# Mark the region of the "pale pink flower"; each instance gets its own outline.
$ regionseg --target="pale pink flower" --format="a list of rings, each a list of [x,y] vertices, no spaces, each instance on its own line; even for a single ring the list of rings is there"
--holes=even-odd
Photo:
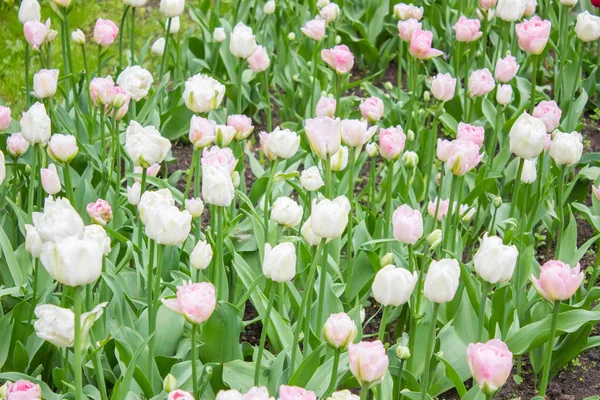
[[[486,68],[478,70],[472,72],[469,78],[468,85],[468,95],[473,96],[484,96],[490,92],[495,88],[495,82],[493,77],[490,71]]]
[[[446,163],[447,167],[457,176],[463,176],[478,165],[483,156],[479,152],[481,147],[469,140],[461,139],[457,139],[452,142],[451,154]]]
[[[376,97],[370,97],[365,100],[361,103],[359,107],[362,117],[372,123],[379,121],[383,117],[384,111],[384,103],[380,98]]]
[[[301,29],[304,35],[315,41],[320,41],[325,36],[326,30],[326,21],[320,18],[316,18],[305,23],[305,24]]]
[[[537,279],[532,274],[531,279],[533,284],[538,293],[547,300],[552,302],[558,300],[569,300],[579,288],[584,279],[584,275],[578,263],[573,269],[567,264],[558,260],[551,260],[540,266],[540,275]]]
[[[316,395],[313,391],[308,391],[300,387],[294,386],[281,385],[279,389],[279,400],[316,400]]]
[[[369,128],[367,122],[364,120],[348,119],[341,121],[342,127],[342,139],[345,144],[352,147],[359,148],[371,139],[377,130],[377,126],[373,126]]]
[[[507,55],[505,58],[501,58],[497,61],[495,69],[495,78],[499,81],[503,83],[507,83],[513,79],[516,75],[519,68],[515,57],[511,55]]]
[[[40,386],[29,381],[25,380],[19,380],[13,383],[8,383],[6,393],[6,400],[41,400],[42,396]]]
[[[341,144],[341,135],[342,131],[341,122],[339,118],[334,119],[329,117],[316,117],[318,118],[308,119],[305,122],[305,132],[312,150],[322,159],[326,159],[334,155],[339,151]]]
[[[429,59],[440,56],[444,53],[437,49],[432,48],[433,33],[431,31],[423,30],[414,31],[411,37],[409,50],[410,54],[417,58],[422,60]]]
[[[533,15],[534,14],[537,7],[537,0],[527,0],[526,8],[525,9],[524,16],[529,17]]]
[[[40,174],[42,186],[44,190],[48,195],[52,196],[60,192],[61,188],[61,183],[57,171],[55,164],[49,164],[48,168],[44,168],[40,169]]]
[[[484,393],[492,393],[499,389],[506,381],[510,375],[513,364],[513,355],[509,350],[506,344],[498,339],[493,339],[485,343],[472,343],[467,346],[467,357],[469,368],[474,380]]]
[[[553,101],[542,101],[535,106],[532,116],[536,118],[541,120],[544,124],[547,132],[553,132],[559,125],[562,114],[562,110],[558,106],[556,102],[552,100]]]
[[[103,47],[107,47],[111,45],[114,41],[117,35],[119,30],[115,23],[109,20],[105,20],[100,17],[96,22],[94,29],[93,35],[95,42],[99,45]]]
[[[405,204],[397,208],[393,214],[392,220],[393,228],[393,232],[395,239],[405,244],[415,244],[423,235],[423,221],[422,216],[419,210],[416,210]]]
[[[317,103],[315,112],[317,117],[328,117],[332,118],[335,116],[336,106],[336,100],[332,97],[322,96]]]
[[[230,173],[234,171],[237,161],[230,148],[224,148],[222,149],[217,146],[213,146],[210,148],[205,148],[203,151],[201,161],[202,166],[210,166],[223,167],[227,168]]]
[[[340,74],[344,74],[350,72],[354,64],[354,56],[346,45],[338,45],[331,49],[323,49],[321,52],[321,56],[322,60],[326,62],[330,67]]]
[[[331,314],[326,321],[323,328],[323,335],[327,343],[334,348],[338,349],[347,347],[355,338],[357,329],[355,323],[347,314],[342,312],[342,313]]]
[[[114,99],[116,93],[115,88],[115,84],[111,76],[106,76],[108,77],[102,78],[98,77],[93,79],[90,83],[89,88],[91,98],[94,105],[99,106],[110,105]]]
[[[200,283],[188,283],[177,287],[176,299],[161,299],[162,303],[167,307],[184,316],[187,321],[193,324],[200,324],[206,321],[212,314],[217,303],[215,287],[211,283],[205,282]]]
[[[0,106],[0,131],[2,131],[8,128],[12,120],[11,115],[11,109],[8,107],[4,106]]]
[[[457,80],[448,73],[443,74],[438,74],[433,80],[431,84],[431,92],[436,99],[445,102],[450,100],[454,97],[455,93],[456,84]]]
[[[422,29],[422,24],[417,20],[413,18],[410,18],[406,20],[399,20],[397,25],[399,34],[399,36],[402,40],[406,42],[410,42],[412,37],[413,33]]]
[[[112,108],[109,113],[109,117],[112,117],[116,110],[115,118],[121,121],[128,111],[131,97],[131,94],[127,91],[118,86],[114,86],[114,96],[112,104]],[[104,107],[108,108],[108,104]]]
[[[29,142],[25,139],[21,133],[14,133],[6,139],[6,147],[8,152],[12,157],[17,158],[21,157],[27,150],[29,146]]]
[[[443,162],[447,161],[451,155],[452,151],[453,142],[450,141],[445,139],[438,139],[437,142],[436,151],[436,155],[439,160]]]
[[[551,149],[552,145],[552,135],[548,133],[545,138],[544,150],[548,151]]]
[[[192,394],[186,391],[179,389],[169,392],[168,396],[168,400],[194,400],[194,398]]]
[[[248,64],[251,70],[257,73],[263,72],[263,71],[267,70],[270,65],[270,59],[264,46],[259,45],[251,56],[247,58]]]
[[[361,342],[357,344],[351,344],[348,349],[349,357],[350,370],[354,376],[359,382],[372,383],[379,382],[383,379],[388,368],[389,362],[385,348],[380,340],[370,342]]]
[[[495,7],[497,0],[479,0],[479,3],[482,9],[487,10]]]
[[[482,127],[461,122],[458,125],[456,139],[464,139],[472,142],[481,147],[484,141],[485,129]]]
[[[529,20],[526,20],[516,25],[515,30],[517,35],[519,48],[524,51],[536,55],[541,54],[545,47],[549,39],[551,28],[551,22],[548,20],[542,20],[539,16],[535,16]]]
[[[234,128],[236,130],[235,139],[237,140],[241,140],[245,139],[253,132],[254,128],[252,124],[252,119],[244,115],[230,115],[227,119],[227,125]]]
[[[99,198],[96,202],[89,203],[86,208],[86,210],[92,222],[100,225],[104,226],[112,220],[112,207],[107,201]]]
[[[146,169],[146,175],[152,177],[156,177],[160,171],[161,166],[159,163],[155,163],[151,165]],[[140,175],[143,173],[143,167],[139,166],[135,166],[133,172]],[[134,176],[134,180],[137,182],[141,182],[141,178],[135,177]]]
[[[382,157],[388,160],[397,160],[405,147],[406,137],[401,127],[398,126],[385,129],[381,129],[379,135],[379,143],[380,153]]]
[[[422,19],[424,11],[423,7],[418,7],[412,4],[397,3],[393,9],[394,17],[401,20],[415,19],[415,20],[419,21]]]
[[[213,143],[216,137],[216,122],[199,116],[193,116],[190,123],[189,138],[190,142],[194,145],[195,148],[203,148]]]
[[[251,388],[248,392],[243,395],[243,400],[274,400],[269,394],[268,390],[265,386],[257,387],[256,386]]]
[[[447,216],[449,208],[449,200],[447,199],[439,201],[439,205],[437,204],[438,198],[436,198],[429,202],[427,209],[429,214],[434,217],[439,221],[441,221],[443,217]],[[436,216],[436,206],[439,209]]]
[[[598,201],[600,202],[600,186],[596,187],[597,186],[592,185],[592,189],[593,193]]]
[[[471,42],[476,40],[480,38],[483,34],[480,29],[481,25],[480,21],[476,19],[469,19],[464,16],[461,16],[453,27],[456,36],[456,40],[460,42]]]
[[[48,19],[45,24],[44,24],[37,20],[32,20],[25,22],[24,27],[24,34],[25,38],[29,45],[31,45],[33,49],[37,49],[43,44],[45,43],[47,34],[48,34],[50,27],[50,19]]]

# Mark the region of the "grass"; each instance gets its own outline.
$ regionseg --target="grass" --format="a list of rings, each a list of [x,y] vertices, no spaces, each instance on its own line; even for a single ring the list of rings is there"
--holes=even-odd
[[[17,17],[19,1],[12,5],[0,2],[0,24],[3,34],[0,40],[0,48],[4,49],[0,62],[0,104],[11,106],[13,118],[18,119],[25,106],[24,92],[25,88],[24,55],[26,42],[23,35],[23,27]],[[122,0],[73,0],[73,8],[69,15],[69,22],[71,30],[80,29],[85,33],[87,42],[85,46],[88,66],[92,74],[96,71],[97,61],[97,47],[93,41],[93,28],[97,18],[112,19],[119,27],[124,7]],[[141,48],[144,55],[152,42],[164,34],[164,18],[158,8],[159,0],[150,0],[145,7],[139,8],[136,12],[135,30],[136,54]],[[62,74],[62,55],[60,35],[60,22],[46,0],[38,0],[42,6],[42,21],[51,18],[52,23],[51,27],[59,32],[59,36],[52,44],[51,67],[60,69]],[[109,49],[108,55],[103,58],[108,59],[108,67],[104,66],[103,73],[114,75],[115,67],[117,63],[119,49],[118,38]],[[74,70],[78,72],[83,71],[84,62],[80,45],[72,47]],[[40,63],[37,57],[33,56],[31,75],[40,68]],[[126,28],[126,34],[123,40],[124,50],[129,48],[129,32]],[[145,58],[145,62],[159,62],[150,56]],[[123,56],[125,61],[127,57],[125,50]],[[182,29],[186,28],[182,20]]]

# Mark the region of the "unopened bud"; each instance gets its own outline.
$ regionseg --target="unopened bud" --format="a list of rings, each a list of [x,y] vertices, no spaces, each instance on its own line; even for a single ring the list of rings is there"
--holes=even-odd
[[[494,206],[495,208],[499,208],[502,204],[502,198],[500,196],[496,196],[498,197],[495,197],[494,202]]]
[[[177,379],[173,375],[169,373],[165,378],[163,382],[163,387],[165,391],[165,392],[169,393],[177,389]]]
[[[59,33],[55,30],[51,29],[52,30],[49,30],[46,36],[46,43],[49,43],[55,40],[58,34]]]
[[[441,229],[437,229],[427,236],[427,242],[430,248],[433,249],[437,247],[441,244],[442,238],[442,233]]]
[[[288,40],[290,41],[294,41],[296,38],[296,36],[294,32],[290,32],[287,36]]]
[[[374,143],[368,143],[366,146],[366,150],[367,154],[371,157],[376,157],[378,153],[378,149],[376,144]]]
[[[338,34],[335,39],[335,41],[336,45],[341,43],[341,38]]]
[[[419,161],[419,157],[418,157],[417,153],[416,153],[412,151],[408,151],[403,154],[402,159],[405,165],[409,168],[414,168],[418,165]]]
[[[238,188],[240,184],[240,175],[238,171],[234,171],[232,174],[232,182],[235,188]]]
[[[424,100],[425,102],[429,102],[431,97],[430,93],[429,91],[425,91],[423,95]]]
[[[406,132],[407,140],[409,141],[413,141],[415,137],[415,135],[413,131],[412,130],[408,130],[407,134]]]
[[[382,266],[386,266],[392,264],[393,264],[393,254],[390,252],[381,257],[380,261],[380,265]]]
[[[400,360],[404,360],[408,359],[411,355],[410,351],[408,347],[399,345],[396,349],[396,355]]]

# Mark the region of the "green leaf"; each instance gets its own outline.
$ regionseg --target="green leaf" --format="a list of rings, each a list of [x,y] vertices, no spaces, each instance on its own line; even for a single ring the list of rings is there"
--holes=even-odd
[[[4,258],[7,264],[10,271],[10,274],[14,282],[14,286],[22,286],[25,282],[25,277],[22,270],[19,265],[9,239],[5,232],[3,228],[0,231],[0,246],[4,255]]]
[[[146,338],[138,347],[131,359],[125,373],[118,382],[119,382],[118,390],[115,386],[111,400],[124,400],[127,396],[131,383],[137,368],[137,361],[140,356],[148,343],[154,335],[154,333],[150,333]],[[117,343],[116,339],[114,343]]]

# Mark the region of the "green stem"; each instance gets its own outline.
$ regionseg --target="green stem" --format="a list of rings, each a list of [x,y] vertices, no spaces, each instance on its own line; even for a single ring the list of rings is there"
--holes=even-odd
[[[435,331],[437,319],[439,308],[439,303],[433,303],[433,309],[431,323],[431,328],[427,340],[427,347],[425,355],[425,363],[423,379],[421,387],[422,392],[421,395],[421,400],[425,400],[427,397],[429,385],[430,368],[430,364],[433,353],[435,341]]]
[[[132,7],[130,31],[130,45],[131,61],[131,65],[135,65],[135,39],[134,41],[135,35],[135,14],[136,8]],[[170,23],[170,17],[169,19],[169,25]],[[165,51],[166,49],[166,44],[165,46]]]
[[[485,309],[487,299],[487,295],[491,287],[490,283],[486,281],[483,281],[479,312],[479,319],[477,339],[479,342],[483,342],[487,341],[487,337],[483,337],[484,333]]]
[[[215,275],[215,285],[217,289],[218,299],[221,300],[226,300],[228,296],[226,295],[225,290],[227,286],[227,282],[225,282],[224,250],[223,242],[224,238],[223,234],[225,229],[224,216],[225,207],[216,206],[216,213],[218,217],[218,224],[215,225],[218,227],[216,234],[217,254],[216,260],[217,259]]]
[[[313,42],[313,49],[311,71],[311,75],[312,79],[310,96],[310,111],[309,115],[316,116],[316,101],[317,96],[315,96],[315,87],[318,80],[318,70],[317,65],[320,46],[320,42]]]
[[[380,328],[378,334],[378,340],[384,343],[385,331],[386,331],[387,321],[389,317],[389,311],[390,313],[392,307],[388,305],[383,305],[383,313],[382,318],[380,324]]]
[[[102,49],[100,45],[98,45],[98,54],[97,59],[98,57],[97,68],[97,77],[99,77],[101,76],[101,72],[102,54]]]
[[[356,149],[350,146],[349,151],[348,174],[348,198],[350,207],[347,230],[347,261],[348,263],[347,268],[346,293],[348,294],[351,287],[351,283],[354,271],[353,242],[353,229],[354,222],[353,218],[354,212],[354,175],[355,155]]]
[[[28,193],[28,211],[30,218],[33,211],[34,195],[36,186],[36,180],[38,172],[37,161],[38,160],[39,144],[35,143],[33,146],[33,157],[31,169],[30,186]]]
[[[105,165],[106,155],[106,151],[105,128],[105,106],[101,104],[100,109],[100,140],[101,138],[100,147],[100,158],[102,162],[102,169],[103,171],[106,166]]]
[[[198,384],[197,365],[197,341],[196,337],[197,337],[198,324],[192,324],[191,337],[191,350],[192,374],[193,394],[194,398],[199,398]]]
[[[530,113],[534,113],[533,112],[535,105],[535,97],[537,80],[538,60],[538,56],[536,55],[532,55],[533,59],[532,68],[532,78],[531,87],[530,108]]]
[[[335,94],[336,105],[335,114],[336,117],[341,117],[340,113],[341,111],[341,106],[340,102],[341,94],[341,84],[342,76],[336,72],[334,72]]]
[[[374,157],[370,159],[370,168],[369,187],[371,210],[376,210],[376,192],[375,188],[376,174],[376,161]]]
[[[452,244],[451,249],[457,254],[458,254],[456,246],[459,243],[456,239],[457,232],[460,239],[460,226],[461,214],[460,209],[462,198],[461,199],[464,183],[465,178],[466,177],[462,176],[457,178],[459,183],[456,194],[456,206],[453,215],[454,220],[453,224],[454,226],[449,230],[452,234]]]
[[[512,199],[511,204],[509,215],[509,219],[513,217],[516,205],[520,191],[521,185],[521,176],[523,171],[525,159],[521,158],[520,159],[516,177],[515,178],[515,184],[514,195]]]
[[[143,224],[140,216],[138,214],[138,236],[137,241],[139,249],[143,252]],[[140,189],[140,199],[143,194],[145,190],[146,183],[147,177],[147,168],[143,167],[142,168],[142,175]]]
[[[264,87],[265,93],[265,109],[267,125],[267,132],[271,132],[272,130],[272,126],[271,103],[270,96],[269,83],[268,70],[267,70],[263,72],[264,82],[266,83],[264,84],[265,88]]]
[[[81,45],[83,61],[84,63],[84,68],[86,83],[86,89],[89,89],[90,82],[89,75],[87,60],[86,54],[85,47],[84,45]],[[84,90],[86,93],[89,100],[89,90]]]
[[[90,357],[92,361],[96,374],[96,379],[98,387],[100,392],[101,400],[108,400],[107,390],[106,385],[102,363],[100,353],[101,349],[95,349],[90,352]]]
[[[405,360],[400,360],[397,374],[395,375],[394,384],[393,396],[393,400],[397,400],[401,398],[402,382],[402,373],[404,365]]]
[[[129,5],[126,5],[123,12],[120,25],[119,34],[119,70],[122,70],[122,65],[123,45],[123,36],[125,32],[125,25],[126,17],[130,7]]]
[[[394,161],[389,160],[386,162],[387,166],[387,180],[386,193],[385,214],[385,218],[383,223],[383,227],[382,238],[387,239],[392,225],[391,219],[392,213],[392,193],[393,179]],[[389,244],[387,241],[384,245],[384,251],[386,254],[389,248]]]
[[[333,361],[333,366],[331,372],[330,384],[329,385],[325,396],[321,397],[324,399],[328,398],[335,390],[337,386],[337,374],[339,366],[340,354],[340,349],[335,348],[334,352]]]
[[[263,205],[264,229],[264,239],[265,243],[269,243],[269,232],[270,210],[270,206],[269,206],[273,181],[274,174],[277,168],[278,160],[277,159],[272,162],[269,174],[269,177],[265,191]]]
[[[360,400],[367,400],[369,391],[369,384],[367,383],[361,383],[360,398]]]
[[[82,378],[82,341],[81,318],[81,286],[76,286],[74,289],[74,372],[75,378],[76,400],[84,400]]]
[[[255,368],[254,382],[254,386],[260,386],[260,376],[263,351],[270,322],[270,316],[273,306],[273,304],[276,293],[275,287],[273,287],[270,294],[269,295],[268,303],[262,328],[259,347]],[[280,283],[273,281],[273,286],[277,286]]]
[[[32,296],[28,314],[28,326],[30,325],[33,317],[37,301],[37,290],[39,275],[39,259],[34,257],[33,262],[33,275],[32,292]]]
[[[151,291],[152,299],[152,306],[151,313],[149,316],[151,323],[149,332],[153,333],[156,331],[158,308],[159,310],[160,288],[160,284],[162,273],[163,258],[165,245],[155,243],[156,248],[156,266],[154,276],[154,286]],[[154,357],[155,341],[156,335],[153,335],[150,340],[149,345],[149,360],[150,382],[152,382],[154,378]]]
[[[153,304],[153,298],[152,293],[153,285],[153,275],[154,257],[155,245],[154,241],[150,240],[148,245],[149,251],[147,263],[147,283],[147,299],[146,297],[147,307],[148,332],[152,332],[152,317],[151,319]]]
[[[558,224],[556,253],[556,258],[558,259],[560,255],[560,251],[563,234],[564,224],[564,192],[565,170],[565,165],[559,165],[559,172],[560,170],[559,176],[557,196],[557,204]]]
[[[187,176],[186,185],[183,198],[184,201],[189,198],[189,195],[191,187],[192,178],[194,175],[194,171],[196,167],[196,161],[198,154],[199,151],[195,148],[194,148],[190,165],[188,169]],[[199,193],[195,190],[194,196],[199,198]]]
[[[243,72],[244,68],[243,67],[244,59],[240,58],[239,62],[238,77],[237,81],[238,85],[236,106],[237,114],[241,114],[242,112],[242,98],[243,86],[242,88],[243,82]]]
[[[447,213],[444,223],[443,227],[442,246],[446,250],[451,230],[451,224],[453,213],[455,208],[454,205],[456,190],[456,185],[458,178],[452,174],[451,177],[451,187],[450,191],[449,204]]]
[[[27,108],[29,108],[31,104],[30,97],[30,75],[29,71],[30,67],[30,61],[31,57],[30,52],[30,47],[28,43],[26,43],[25,46],[25,89],[26,91],[25,96],[26,100]]]
[[[402,78],[403,74],[402,65],[402,60],[404,52],[404,42],[400,37],[399,39],[399,44],[397,60],[397,101],[400,102],[400,100],[402,92]],[[401,118],[399,117],[398,121],[401,121]],[[399,106],[399,110],[401,109]]]
[[[544,358],[544,367],[540,387],[540,396],[543,397],[546,395],[547,384],[548,384],[552,357],[552,353],[554,345],[554,339],[556,332],[558,318],[560,307],[560,300],[555,300],[553,309],[551,326],[549,338],[547,343]]]
[[[316,323],[317,329],[321,329],[323,325],[323,319],[325,300],[325,293],[327,278],[328,254],[328,245],[326,242],[323,246],[323,248],[320,277],[319,289],[317,313],[317,318]]]
[[[170,33],[172,18],[168,18],[167,26],[167,30],[165,36],[165,45],[162,57],[162,59],[160,68],[159,79],[162,80],[165,64],[168,53],[168,48]]]
[[[74,200],[74,196],[72,182],[70,170],[70,167],[68,163],[64,163],[63,167],[65,184],[68,198],[70,202],[74,207],[75,205]]]

